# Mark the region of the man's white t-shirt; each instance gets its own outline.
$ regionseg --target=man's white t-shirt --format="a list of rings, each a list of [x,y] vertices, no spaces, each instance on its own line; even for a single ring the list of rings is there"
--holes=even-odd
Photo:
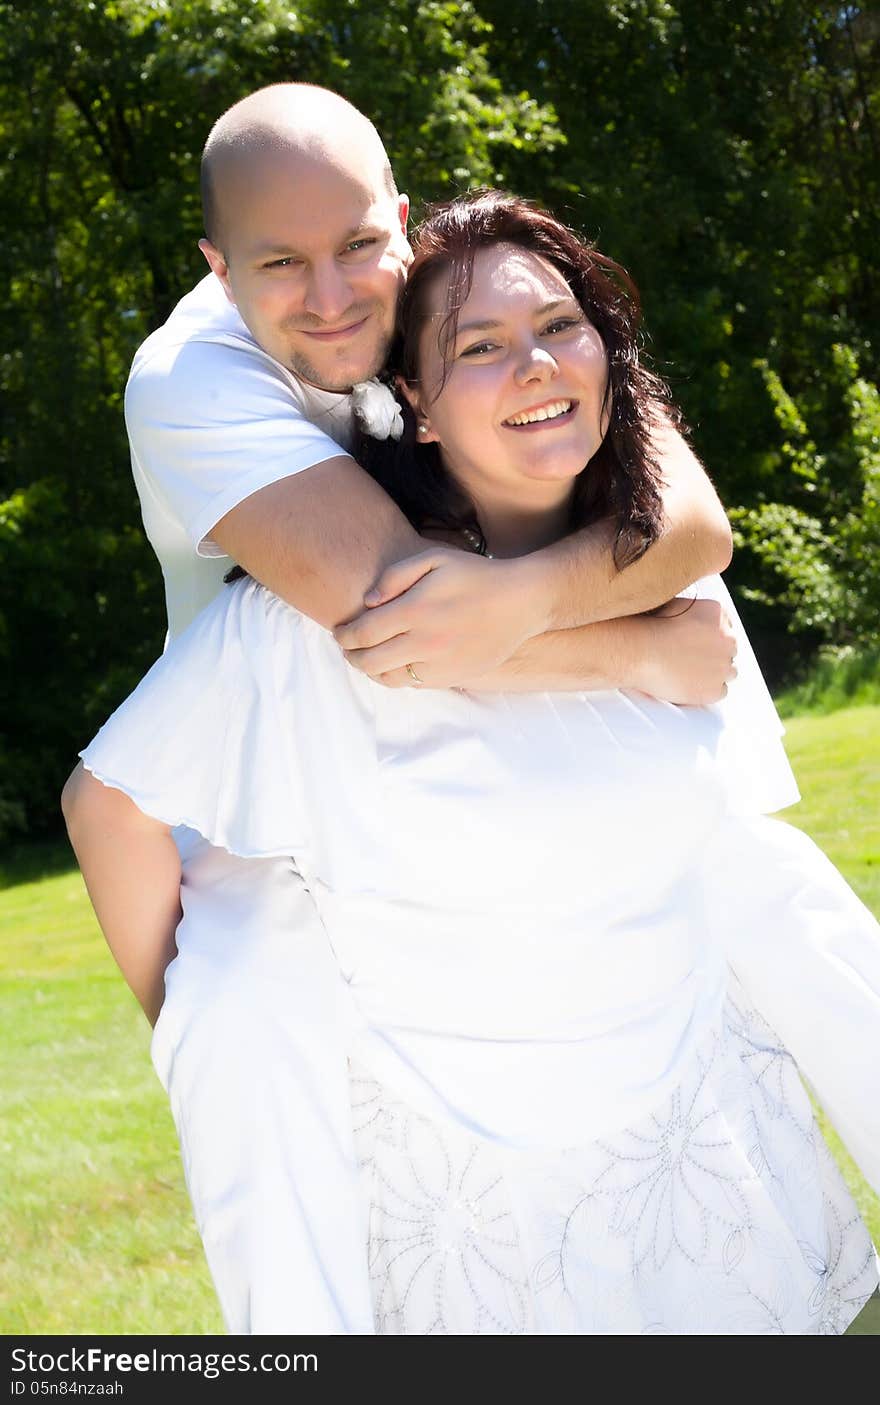
[[[212,529],[223,516],[260,488],[345,452],[351,440],[351,397],[306,386],[257,344],[217,278],[209,273],[175,308],[166,322],[146,339],[135,356],[124,399],[133,470],[145,529],[163,571],[170,638],[180,634],[217,593],[231,561],[211,539]]]

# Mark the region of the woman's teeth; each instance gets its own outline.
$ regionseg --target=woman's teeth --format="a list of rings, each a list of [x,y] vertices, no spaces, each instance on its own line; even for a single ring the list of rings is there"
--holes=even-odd
[[[503,423],[513,426],[525,425],[541,421],[554,419],[570,411],[572,402],[567,400],[561,400],[534,410],[511,417]]]

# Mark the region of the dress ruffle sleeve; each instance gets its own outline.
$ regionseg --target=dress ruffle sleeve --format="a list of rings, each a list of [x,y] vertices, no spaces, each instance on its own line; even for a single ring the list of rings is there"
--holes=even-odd
[[[719,602],[730,617],[737,642],[737,677],[730,683],[727,698],[715,706],[725,721],[719,756],[725,778],[729,807],[733,813],[749,816],[772,813],[799,803],[800,793],[782,741],[785,730],[766,685],[755,655],[730,594],[720,576],[712,576],[699,581],[691,592],[701,599],[713,599]]]
[[[200,833],[211,843],[246,858],[295,855],[308,848],[309,830],[303,796],[302,747],[290,744],[290,735],[297,732],[297,710],[315,707],[314,699],[304,697],[303,676],[321,660],[311,659],[306,630],[325,632],[259,585],[249,579],[226,589],[174,642],[80,754],[85,768],[107,785],[127,793],[142,811],[172,826],[184,825]]]

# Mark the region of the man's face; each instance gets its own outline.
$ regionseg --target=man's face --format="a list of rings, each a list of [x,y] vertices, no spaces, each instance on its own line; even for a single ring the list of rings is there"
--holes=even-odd
[[[271,151],[223,175],[221,203],[223,251],[203,240],[200,247],[259,345],[305,382],[333,391],[344,391],[376,374],[385,363],[394,327],[397,301],[411,255],[406,239],[407,197],[388,194],[381,170],[365,171],[355,158],[339,165],[297,152]]]

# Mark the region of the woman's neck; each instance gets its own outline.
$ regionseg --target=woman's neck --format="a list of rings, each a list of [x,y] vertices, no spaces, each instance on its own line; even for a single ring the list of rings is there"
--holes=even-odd
[[[488,553],[496,558],[510,558],[526,555],[550,545],[567,535],[571,525],[571,498],[548,508],[506,503],[495,500],[486,501],[486,494],[476,503],[477,517],[485,539]]]
[[[547,480],[523,478],[518,481],[500,482],[470,467],[451,463],[441,445],[440,454],[443,467],[450,480],[461,490],[465,500],[473,505],[486,545],[487,553],[496,558],[515,558],[540,550],[560,540],[570,532],[576,480]],[[465,532],[465,545],[474,550],[474,544]]]

